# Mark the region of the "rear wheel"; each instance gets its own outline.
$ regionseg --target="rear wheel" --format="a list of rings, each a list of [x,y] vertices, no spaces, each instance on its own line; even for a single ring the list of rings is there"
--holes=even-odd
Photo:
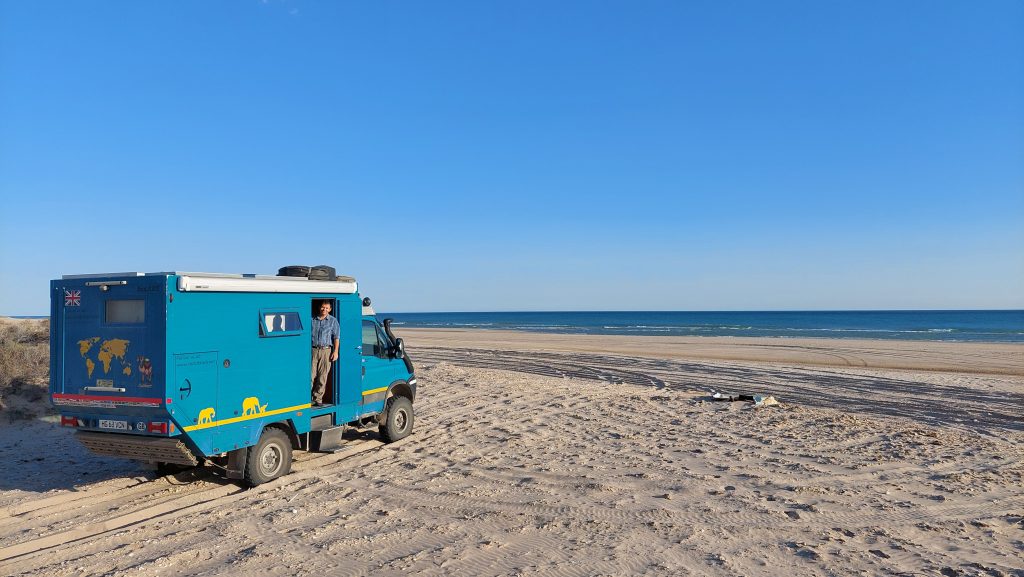
[[[401,439],[407,436],[411,433],[414,422],[414,415],[412,403],[407,397],[392,397],[388,402],[384,421],[380,424],[379,429],[382,439],[386,442],[393,442]]]
[[[258,443],[249,449],[245,471],[244,479],[249,485],[254,486],[264,483],[286,474],[290,471],[292,452],[290,440],[285,432],[276,428],[266,428],[263,433]]]

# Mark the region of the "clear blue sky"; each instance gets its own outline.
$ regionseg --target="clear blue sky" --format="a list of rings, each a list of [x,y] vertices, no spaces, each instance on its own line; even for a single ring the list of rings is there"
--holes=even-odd
[[[1024,308],[1024,3],[1016,1],[678,2],[315,2],[311,1],[159,2],[0,2],[0,314],[46,314],[49,279],[72,273],[174,270],[274,273],[282,265],[329,263],[361,280],[361,289],[385,311],[504,310],[729,310],[941,308]]]

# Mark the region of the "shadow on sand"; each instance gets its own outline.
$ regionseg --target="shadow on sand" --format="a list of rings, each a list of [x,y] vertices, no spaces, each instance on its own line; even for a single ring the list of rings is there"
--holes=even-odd
[[[139,482],[156,477],[155,471],[135,461],[93,455],[74,438],[73,431],[60,427],[57,423],[34,420],[0,424],[0,461],[6,466],[0,467],[0,490],[17,490],[39,493],[57,490],[80,490],[89,485],[114,478],[138,478]]]
[[[165,475],[157,472],[153,466],[136,461],[95,455],[89,451],[74,438],[73,431],[52,422],[34,420],[0,424],[0,461],[6,465],[0,468],[0,491],[16,490],[33,493],[44,493],[52,491],[82,491],[98,483],[121,478],[125,484],[142,483]],[[226,479],[215,465],[182,470],[171,475],[168,480],[177,484],[185,484],[199,480],[228,483],[241,482]],[[349,429],[344,436],[345,441],[367,440],[379,438],[377,431]],[[298,452],[294,456],[298,462],[310,458],[309,454]],[[0,502],[0,508],[8,504]]]

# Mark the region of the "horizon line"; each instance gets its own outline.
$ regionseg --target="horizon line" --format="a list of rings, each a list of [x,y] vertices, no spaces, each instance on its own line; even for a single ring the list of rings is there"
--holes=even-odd
[[[496,313],[509,314],[528,313],[533,314],[570,313],[806,313],[893,312],[1024,312],[1024,308],[1013,308],[1009,309],[997,308],[990,309],[986,308],[952,308],[950,309],[705,309],[701,310],[645,309],[616,310],[606,309],[584,310],[558,310],[554,309],[522,310],[478,310],[456,311],[387,311],[387,314],[492,314]],[[43,318],[49,318],[51,315],[20,315],[2,314],[0,318],[18,318],[22,319]]]

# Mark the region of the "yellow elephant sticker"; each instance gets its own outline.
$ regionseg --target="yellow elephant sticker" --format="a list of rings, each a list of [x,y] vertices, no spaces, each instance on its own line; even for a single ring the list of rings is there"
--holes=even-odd
[[[215,415],[215,410],[212,406],[204,409],[200,412],[198,417],[197,424],[212,423]]]
[[[267,406],[266,404],[260,405],[258,397],[250,397],[243,400],[243,415],[248,415],[250,414],[257,415],[265,412]]]

